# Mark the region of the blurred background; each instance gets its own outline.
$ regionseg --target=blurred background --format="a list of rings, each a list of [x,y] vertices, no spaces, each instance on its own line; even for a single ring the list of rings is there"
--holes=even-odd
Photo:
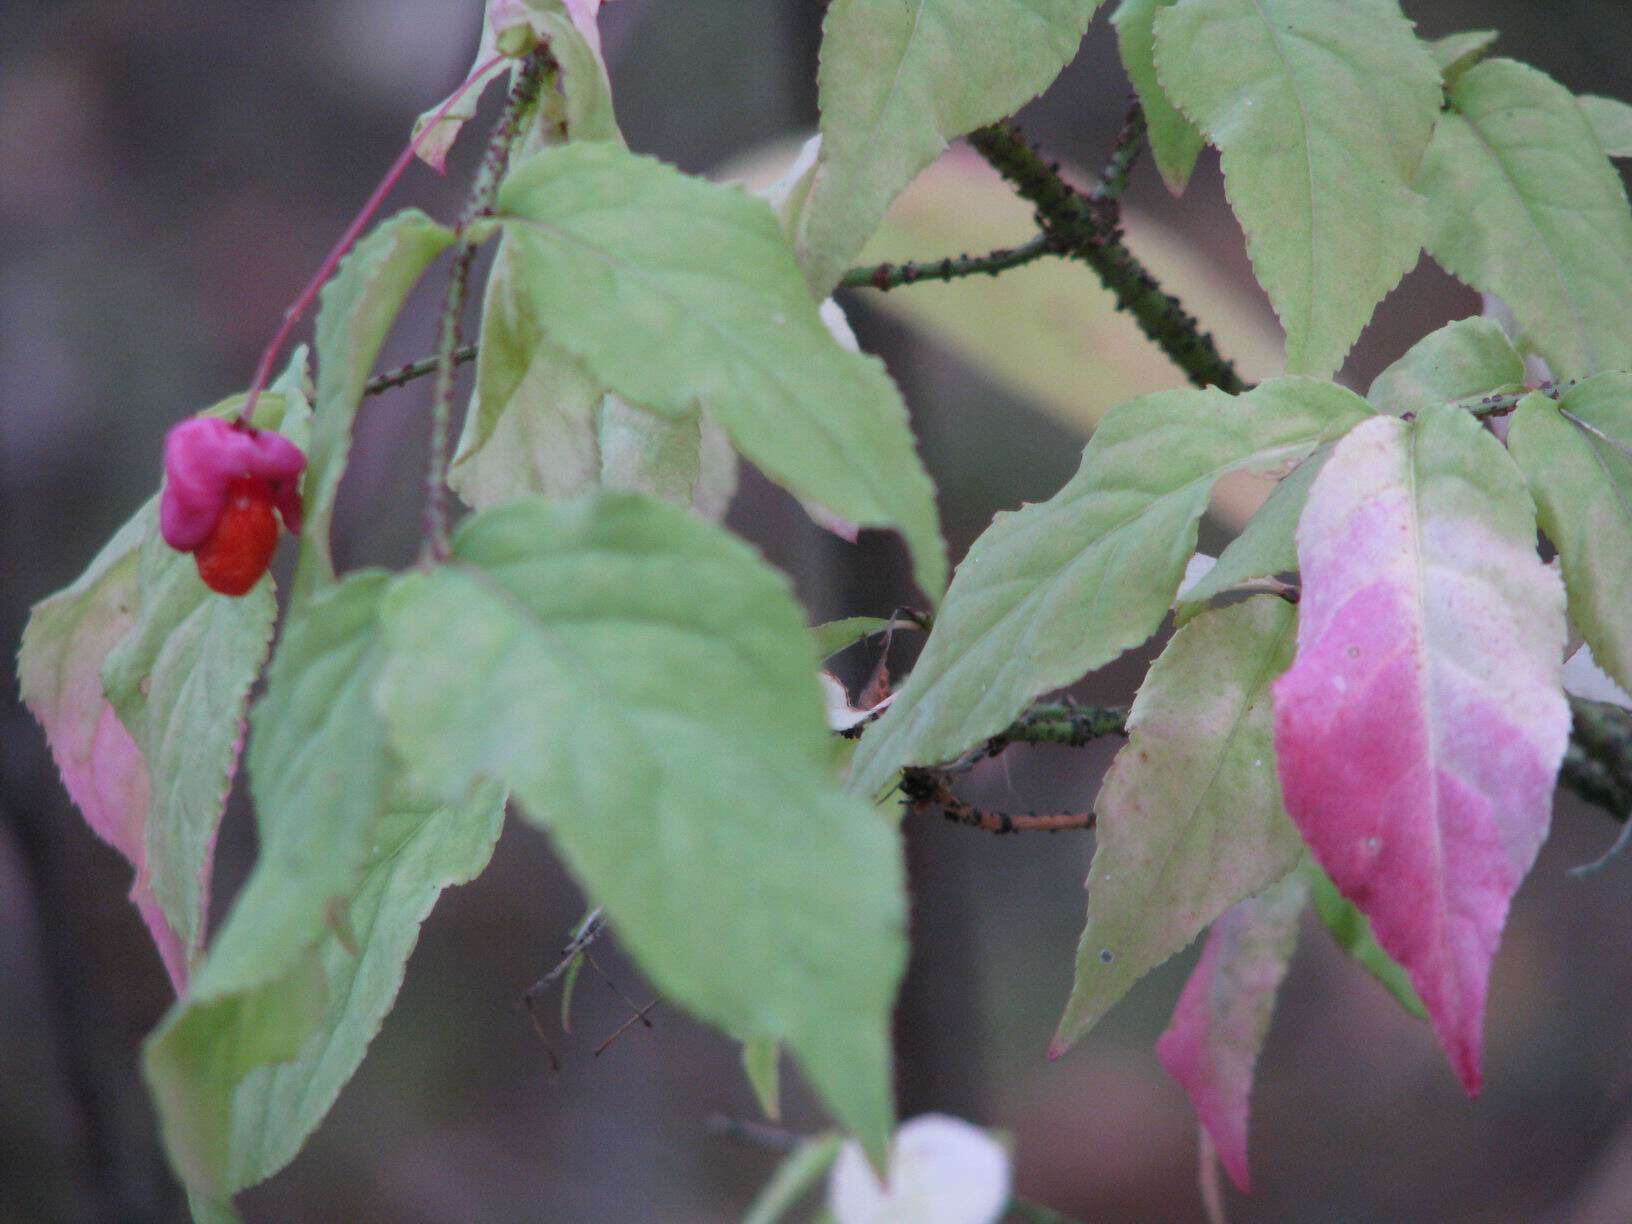
[[[0,655],[13,657],[29,605],[72,580],[157,483],[161,435],[174,420],[243,387],[261,344],[424,109],[460,79],[475,48],[479,0],[0,0]],[[447,895],[425,929],[401,998],[362,1069],[300,1159],[241,1203],[256,1221],[712,1221],[738,1216],[776,1159],[713,1135],[706,1118],[754,1114],[731,1044],[665,1009],[595,1054],[629,1016],[617,993],[586,971],[570,1036],[536,1033],[519,999],[551,964],[584,903],[538,833],[513,821],[486,876]],[[1491,986],[1487,1091],[1476,1104],[1463,1097],[1430,1036],[1312,927],[1306,930],[1259,1069],[1252,1135],[1256,1193],[1229,1198],[1235,1221],[1632,1221],[1632,854],[1586,880],[1565,873],[1600,852],[1617,830],[1603,815],[1561,798],[1552,839],[1515,905]],[[1069,986],[1090,837],[1005,838],[918,819],[908,823],[915,952],[898,1019],[901,1111],[948,1110],[1014,1136],[1019,1192],[1087,1221],[1199,1220],[1193,1117],[1151,1053],[1194,953],[1156,973],[1064,1061],[1041,1056]],[[136,1071],[139,1043],[169,1002],[167,981],[126,894],[129,869],[78,820],[9,679],[0,701],[0,1222],[182,1219]],[[1070,475],[1093,419],[1111,403],[1182,380],[1122,319],[1082,267],[1056,264],[957,288],[933,285],[845,299],[864,346],[883,355],[907,393],[956,557],[999,509],[1048,496]],[[620,120],[633,146],[698,172],[767,175],[815,124],[820,0],[619,0],[605,15]],[[1130,244],[1179,289],[1252,378],[1276,372],[1280,343],[1208,153],[1187,195],[1174,200],[1142,162],[1128,198]],[[1501,51],[1535,63],[1578,91],[1631,95],[1632,9],[1621,0],[1406,0],[1424,35],[1498,26]],[[407,562],[416,546],[427,391],[421,383],[366,404],[336,541],[342,564]],[[815,621],[912,602],[893,538],[846,545],[811,527],[787,498],[750,474],[730,520],[795,577]],[[952,158],[912,193],[874,249],[878,258],[945,254],[1026,235],[1027,217],[986,172]],[[1069,165],[1098,167],[1124,117],[1129,91],[1103,14],[1065,77],[1022,118],[1027,132]],[[974,779],[968,798],[1025,811],[1086,807],[1110,745],[1088,751],[1014,750]],[[1424,263],[1381,308],[1343,373],[1359,388],[1426,330],[1478,310],[1478,298]],[[416,167],[395,199],[450,216],[477,150],[457,148],[446,181]],[[230,809],[219,852],[218,912],[253,861],[254,829],[240,794]],[[389,341],[382,367],[428,354],[439,287],[431,276]],[[1126,701],[1159,642],[1078,686],[1085,700]],[[1232,489],[1203,533],[1214,551],[1252,490]],[[612,943],[599,963],[630,998],[651,997]],[[794,1083],[785,1094],[790,1128],[822,1125],[810,1096]],[[853,681],[873,663],[855,650],[840,661]]]

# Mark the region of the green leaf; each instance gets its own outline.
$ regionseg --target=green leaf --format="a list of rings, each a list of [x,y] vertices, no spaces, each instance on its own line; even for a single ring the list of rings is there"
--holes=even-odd
[[[444,889],[472,881],[486,867],[503,823],[503,795],[488,785],[461,804],[440,807],[399,794],[378,826],[377,841],[344,919],[352,949],[334,932],[320,944],[319,959],[325,982],[326,1010],[293,1059],[254,1068],[233,1093],[230,1186],[239,1190],[267,1179],[291,1161],[323,1119],[361,1063],[395,1001],[421,927]]]
[[[191,962],[202,948],[215,839],[244,738],[249,691],[267,657],[277,610],[269,575],[243,597],[231,598],[212,593],[199,578],[193,556],[170,549],[160,534],[156,513],[150,515],[137,566],[134,625],[103,663],[103,689],[143,755],[151,784],[145,838],[152,888]]]
[[[1228,197],[1246,233],[1251,261],[1286,330],[1288,370],[1325,377],[1337,369],[1379,302],[1417,261],[1425,232],[1423,202],[1411,188],[1442,100],[1440,72],[1394,0],[1181,0],[1156,16],[1156,65],[1167,92],[1221,150]]]
[[[822,142],[819,163],[796,228],[796,247],[813,297],[826,297],[878,226],[896,195],[956,137],[1014,112],[1046,88],[1074,56],[1100,0],[836,0],[827,8],[818,78]]]
[[[880,1156],[891,1125],[889,1014],[905,959],[902,866],[896,832],[874,810],[841,792],[828,767],[831,752],[810,638],[786,582],[741,542],[696,517],[642,497],[604,493],[574,503],[519,502],[474,516],[458,534],[451,565],[404,578],[382,614],[391,654],[376,695],[396,748],[419,784],[456,792],[471,778],[492,777],[509,784],[531,818],[544,825],[592,899],[604,906],[622,941],[663,996],[743,1040],[783,1040],[839,1117]]]
[[[816,643],[818,657],[824,660],[873,635],[885,632],[893,628],[916,629],[918,625],[909,621],[893,621],[886,618],[870,617],[852,617],[816,625],[810,631]]]
[[[353,422],[375,359],[406,298],[431,261],[454,241],[455,234],[417,210],[407,210],[381,223],[352,250],[323,291],[315,332],[318,367],[316,413],[305,478],[303,543],[293,585],[292,604],[298,604],[335,578],[328,540],[336,496],[349,455]]]
[[[1449,35],[1429,43],[1429,49],[1441,71],[1443,80],[1447,86],[1453,85],[1463,72],[1481,60],[1499,38],[1499,33],[1494,30],[1473,30]]]
[[[736,457],[725,434],[713,421],[697,412],[680,416],[664,416],[626,403],[616,396],[607,395],[601,407],[599,420],[600,482],[605,488],[646,493],[677,505],[695,507],[704,517],[717,521],[723,516],[736,487]]]
[[[930,482],[917,456],[899,393],[877,360],[844,350],[829,333],[808,295],[770,207],[739,189],[710,184],[607,144],[585,144],[547,151],[514,167],[499,196],[499,212],[523,262],[521,274],[543,331],[616,394],[653,412],[680,418],[701,409],[724,428],[739,451],[779,483],[853,523],[899,528],[912,550],[918,582],[933,600],[944,588],[946,564]]]
[[[679,504],[690,504],[710,519],[722,517],[736,486],[736,457],[720,428],[696,411],[668,418],[630,405],[612,395],[545,336],[525,290],[519,284],[514,243],[504,237],[487,284],[475,386],[457,451],[450,466],[449,485],[472,507],[482,509],[532,495],[569,499],[598,485],[648,492]]]
[[[1311,885],[1311,894],[1317,913],[1337,944],[1383,985],[1408,1013],[1419,1019],[1427,1019],[1427,1012],[1403,968],[1378,945],[1372,931],[1370,920],[1342,895],[1324,871],[1311,858],[1305,860],[1303,871]]]
[[[743,1224],[777,1224],[826,1174],[837,1158],[843,1144],[843,1136],[836,1134],[825,1134],[803,1141],[782,1163],[755,1199],[744,1218]]]
[[[1096,803],[1098,841],[1087,882],[1088,914],[1078,951],[1074,985],[1050,1052],[1057,1056],[1093,1026],[1143,975],[1183,948],[1230,906],[1260,892],[1292,871],[1303,853],[1303,842],[1284,811],[1276,773],[1270,685],[1291,662],[1295,642],[1296,610],[1277,596],[1260,596],[1198,617],[1177,632],[1146,677],[1128,717],[1129,737],[1106,776]]]
[[[511,236],[502,239],[485,288],[474,388],[459,443],[450,466],[449,485],[472,507],[482,509],[525,496],[571,497],[595,485],[600,466],[597,420],[605,389],[566,354],[546,340],[520,279],[519,259]]]
[[[1396,416],[1422,411],[1425,407],[1514,390],[1522,386],[1525,376],[1524,361],[1498,323],[1490,318],[1472,317],[1453,322],[1426,336],[1375,378],[1367,393],[1368,400],[1379,410]]]
[[[1195,546],[1197,523],[1216,480],[1227,472],[1296,463],[1370,413],[1358,396],[1330,383],[1292,377],[1270,381],[1236,399],[1215,389],[1163,392],[1133,401],[1108,412],[1090,441],[1076,476],[1051,500],[997,516],[963,561],[918,662],[891,709],[861,738],[851,785],[862,794],[876,794],[903,765],[946,761],[1007,726],[1039,694],[1068,684],[1147,639],[1165,617]]]
[[[1632,106],[1618,99],[1595,95],[1581,95],[1576,100],[1602,149],[1608,156],[1618,158],[1632,157]]]
[[[375,612],[388,578],[365,572],[324,590],[291,614],[268,674],[266,692],[253,709],[250,766],[261,844],[260,858],[190,988],[147,1044],[147,1073],[172,1161],[188,1186],[218,1197],[233,1191],[232,1115],[237,1086],[257,1065],[294,1058],[323,1015],[326,989],[317,945],[341,922],[376,843],[393,766],[370,697],[380,661]]]
[[[780,1120],[780,1043],[774,1040],[753,1039],[743,1044],[742,1055],[744,1070],[762,1112],[772,1121]]]
[[[1188,182],[1205,137],[1174,105],[1159,82],[1154,57],[1155,44],[1154,25],[1157,13],[1177,0],[1122,0],[1111,21],[1116,29],[1122,62],[1144,110],[1152,155],[1165,184],[1174,195],[1181,194]]]
[[[1450,108],[1441,119],[1416,185],[1429,199],[1428,251],[1446,270],[1476,288],[1499,297],[1510,306],[1524,333],[1524,344],[1546,359],[1555,378],[1571,378],[1632,365],[1632,316],[1624,307],[1632,297],[1632,216],[1623,185],[1573,95],[1545,74],[1510,60],[1496,58],[1469,69],[1449,89]]]
[[[1238,536],[1227,545],[1212,568],[1196,582],[1184,590],[1174,612],[1176,625],[1181,627],[1203,611],[1214,597],[1247,582],[1297,570],[1296,527],[1311,485],[1331,452],[1330,442],[1317,449],[1280,480]]]
[[[1606,372],[1568,389],[1559,404],[1538,392],[1521,402],[1513,417],[1508,439],[1509,450],[1524,475],[1537,508],[1539,525],[1560,552],[1572,623],[1581,631],[1597,663],[1624,689],[1632,687],[1632,454],[1632,375]],[[1582,425],[1570,421],[1563,412],[1573,415]]]

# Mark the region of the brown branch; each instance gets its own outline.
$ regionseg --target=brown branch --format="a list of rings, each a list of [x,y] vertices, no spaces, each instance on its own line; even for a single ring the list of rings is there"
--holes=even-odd
[[[1016,814],[983,810],[959,798],[952,790],[946,774],[940,770],[910,767],[903,771],[900,787],[904,804],[913,814],[922,815],[938,812],[952,822],[1002,835],[1024,832],[1051,832],[1092,829],[1096,820],[1094,812],[1041,814],[1036,813]]]

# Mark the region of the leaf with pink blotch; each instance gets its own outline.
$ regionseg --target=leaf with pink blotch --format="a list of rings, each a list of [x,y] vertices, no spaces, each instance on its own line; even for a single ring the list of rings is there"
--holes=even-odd
[[[114,536],[77,582],[34,607],[19,652],[19,677],[23,701],[44,729],[51,752],[70,796],[98,836],[121,852],[136,870],[130,896],[150,930],[179,993],[186,981],[186,956],[153,891],[144,841],[151,783],[141,752],[102,691],[101,668],[105,656],[129,632],[137,617],[138,562],[141,544],[157,512],[155,498]]]
[[[1182,993],[1167,1030],[1158,1039],[1156,1050],[1163,1067],[1186,1091],[1229,1176],[1242,1191],[1250,1190],[1247,1151],[1249,1105],[1255,1065],[1269,1027],[1275,997],[1295,949],[1299,919],[1308,898],[1308,884],[1301,873],[1289,876],[1262,893],[1232,906],[1212,926],[1201,956]]]
[[[1466,412],[1428,407],[1413,421],[1373,418],[1344,438],[1313,486],[1297,534],[1303,590],[1297,656],[1274,690],[1278,766],[1287,810],[1332,881],[1372,922],[1377,940],[1407,971],[1462,1082],[1471,1095],[1480,1090],[1483,1017],[1490,969],[1509,904],[1546,836],[1556,778],[1571,724],[1560,681],[1565,630],[1563,585],[1537,556],[1535,516],[1525,486],[1503,447]]]
[[[137,871],[132,896],[152,934],[179,995],[204,942],[216,835],[242,747],[249,690],[264,663],[277,609],[270,577],[239,598],[214,594],[201,582],[192,557],[167,545],[161,533],[159,497],[133,515],[73,585],[37,605],[26,629],[18,663],[24,701],[42,725],[68,792],[94,830],[124,855]],[[294,449],[305,440],[310,414],[304,391],[306,349],[301,348],[282,377],[261,397],[255,414],[256,428]],[[234,418],[244,401],[235,395],[192,419],[213,422]]]

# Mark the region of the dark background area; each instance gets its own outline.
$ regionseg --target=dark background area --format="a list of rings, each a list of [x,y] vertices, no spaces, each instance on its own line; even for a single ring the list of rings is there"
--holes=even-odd
[[[177,418],[241,388],[281,313],[404,140],[412,118],[461,78],[474,47],[478,0],[0,0],[0,653],[12,658],[30,604],[69,582],[155,485],[162,432]],[[513,821],[486,876],[447,895],[426,928],[397,1008],[333,1113],[291,1169],[241,1200],[251,1221],[721,1220],[739,1214],[775,1159],[709,1134],[708,1115],[754,1113],[732,1044],[668,1011],[593,1055],[628,1014],[614,992],[586,972],[571,1037],[551,1030],[547,1050],[519,1003],[584,907],[539,834]],[[1260,1069],[1252,1134],[1257,1193],[1230,1199],[1236,1221],[1625,1221],[1632,1218],[1632,855],[1585,881],[1565,869],[1596,856],[1616,830],[1603,815],[1561,799],[1553,838],[1516,903],[1492,980],[1486,1095],[1468,1103],[1429,1035],[1311,927],[1288,980]],[[1041,1056],[1068,988],[1091,840],[1086,835],[1003,839],[922,820],[908,823],[915,953],[898,1020],[902,1114],[944,1109],[1015,1136],[1019,1191],[1087,1221],[1199,1220],[1193,1117],[1151,1052],[1192,956],[1158,971],[1067,1058],[1050,1065]],[[126,894],[129,868],[83,826],[54,775],[41,735],[6,682],[0,703],[0,1221],[180,1219],[136,1070],[140,1042],[169,1002],[168,984]],[[700,173],[813,128],[820,5],[816,0],[619,0],[606,14],[619,113],[632,145]],[[865,346],[885,356],[912,404],[956,556],[997,510],[1050,495],[1075,468],[1082,440],[993,380],[856,299],[848,303]],[[1425,35],[1499,26],[1502,50],[1544,68],[1579,92],[1631,94],[1632,7],[1617,0],[1407,0]],[[366,405],[339,515],[341,564],[406,562],[416,545],[427,392],[420,384]],[[895,542],[871,535],[854,548],[822,535],[778,492],[750,477],[731,521],[795,576],[815,618],[887,611],[908,596]],[[1128,92],[1103,15],[1073,66],[1025,122],[1052,153],[1097,166],[1122,120]],[[1174,201],[1141,164],[1129,202],[1241,283],[1238,310],[1267,318],[1209,154],[1190,192]],[[969,797],[1024,810],[1086,807],[1111,749],[1012,752],[978,778]],[[1424,264],[1382,308],[1344,372],[1359,387],[1425,330],[1478,309],[1476,297]],[[476,149],[458,148],[447,180],[415,168],[394,201],[452,215]],[[253,861],[253,822],[236,796],[220,843],[218,911]],[[417,296],[386,348],[384,366],[429,352],[438,288]],[[1079,686],[1088,699],[1126,700],[1153,647]],[[601,962],[623,991],[645,1002],[649,988],[606,946]],[[786,1094],[789,1126],[819,1127],[815,1103],[794,1083]]]

